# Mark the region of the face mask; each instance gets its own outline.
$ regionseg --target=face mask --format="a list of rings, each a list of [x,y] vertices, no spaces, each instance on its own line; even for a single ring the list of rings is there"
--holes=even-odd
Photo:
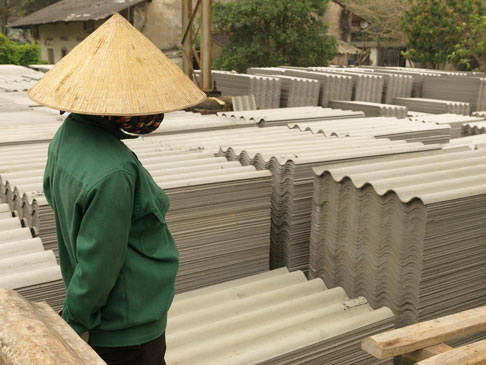
[[[135,134],[146,134],[150,133],[154,131],[159,127],[162,122],[164,118],[164,114],[158,114],[156,115],[138,116],[126,117],[110,116],[104,117],[109,120],[113,121],[117,127],[127,132]]]

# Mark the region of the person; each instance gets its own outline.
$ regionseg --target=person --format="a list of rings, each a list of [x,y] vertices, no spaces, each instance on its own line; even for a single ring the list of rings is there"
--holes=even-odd
[[[165,220],[169,205],[168,197],[156,183],[131,150],[123,143],[124,139],[137,138],[133,134],[144,134],[152,132],[160,125],[166,112],[185,108],[199,103],[207,97],[158,49],[120,15],[115,14],[67,55],[27,93],[31,99],[46,106],[71,113],[64,121],[50,144],[44,178],[44,193],[55,214],[60,265],[66,292],[62,316],[78,334],[83,336],[107,364],[152,365],[164,364],[166,315],[174,297],[174,284],[178,266],[178,252]]]

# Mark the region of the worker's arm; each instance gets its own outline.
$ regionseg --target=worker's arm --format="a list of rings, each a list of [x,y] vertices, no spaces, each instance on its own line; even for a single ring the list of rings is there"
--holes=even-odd
[[[126,257],[134,201],[135,177],[124,171],[117,171],[97,183],[86,195],[85,201],[82,205],[84,210],[79,232],[76,241],[76,255],[77,263],[74,273],[67,289],[67,296],[64,308],[63,317],[72,327],[79,334],[89,331],[97,327],[101,321],[101,309],[107,302],[108,296],[115,285],[119,274]]]

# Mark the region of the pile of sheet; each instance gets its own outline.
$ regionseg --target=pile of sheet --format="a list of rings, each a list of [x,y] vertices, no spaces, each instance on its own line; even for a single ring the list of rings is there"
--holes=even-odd
[[[471,104],[463,102],[441,100],[422,98],[394,98],[393,104],[405,106],[411,111],[419,112],[423,112],[433,114],[442,114],[446,113],[455,114],[466,115],[470,115],[471,111]]]
[[[28,299],[34,301],[46,301],[56,310],[61,308],[65,295],[65,291],[60,270],[53,251],[45,251],[40,238],[33,238],[29,229],[22,227],[19,219],[12,216],[7,204],[0,204],[0,288],[13,289]]]
[[[486,121],[479,121],[481,122],[476,122],[464,123],[462,127],[462,135],[465,136],[477,135],[482,134],[486,134]]]
[[[309,241],[310,237],[313,181],[312,167],[328,163],[341,163],[349,161],[410,152],[437,149],[438,145],[424,145],[420,143],[408,143],[404,141],[390,141],[386,139],[376,139],[369,137],[325,138],[315,134],[316,138],[299,138],[290,142],[281,136],[269,140],[245,142],[232,144],[229,140],[227,145],[222,147],[222,152],[229,160],[239,161],[244,165],[253,165],[260,169],[266,169],[271,170],[273,177],[271,251],[271,267],[276,268],[285,266],[292,270],[307,270],[309,259]]]
[[[309,106],[311,107],[302,107],[278,109],[271,109],[255,110],[239,112],[224,112],[218,113],[218,116],[226,118],[228,117],[237,119],[250,120],[255,121],[259,127],[266,127],[283,126],[290,122],[299,122],[317,120],[330,119],[357,118],[364,117],[364,113],[344,110],[316,107]]]
[[[350,296],[364,295],[373,307],[386,305],[394,311],[398,326],[405,325],[457,312],[486,304],[486,224],[486,150],[472,151],[468,148],[452,149],[337,166],[325,166],[316,168],[310,262],[310,277],[321,277],[329,287],[342,286]]]
[[[175,151],[141,140],[127,142],[157,182],[167,193],[171,201],[171,207],[166,220],[179,248],[181,263],[176,283],[179,292],[269,270],[271,174],[267,171],[258,171],[253,167],[242,167],[238,162],[229,162],[223,157],[215,157],[213,153]],[[3,147],[0,151],[10,158],[10,165],[16,172],[0,167],[0,175],[11,194],[7,194],[7,201],[24,221],[43,240],[45,249],[57,250],[55,222],[54,216],[42,192],[43,169],[46,161],[45,149],[47,145],[33,145],[23,153],[40,156],[34,162],[24,158],[15,147]],[[15,150],[7,152],[9,148]]]
[[[248,74],[275,75],[282,75],[308,79],[316,80],[320,83],[319,106],[328,107],[331,100],[352,100],[353,90],[353,77],[344,75],[332,73],[315,72],[299,68],[282,67],[278,68],[248,68]]]
[[[451,138],[458,138],[462,136],[463,128],[464,125],[467,124],[480,122],[484,122],[484,118],[467,116],[468,115],[446,114],[441,114],[437,115],[424,115],[412,117],[411,116],[410,120],[415,121],[419,121],[425,123],[433,123],[439,125],[449,125],[451,128]]]
[[[392,364],[391,360],[380,362],[361,350],[360,342],[364,337],[391,329],[394,321],[392,312],[386,307],[373,310],[364,298],[349,299],[341,288],[327,289],[321,280],[308,281],[302,272],[289,273],[286,268],[182,294],[177,295],[169,312],[166,361],[172,365],[256,364],[265,365],[303,364],[357,364]]]
[[[213,70],[212,75],[213,83],[216,89],[222,92],[223,95],[232,96],[254,95],[256,100],[257,107],[261,109],[270,108],[276,108],[280,107],[281,89],[281,81],[276,78],[269,77],[235,73],[236,72],[219,71]],[[199,71],[196,71],[196,76],[199,77]]]
[[[450,139],[450,132],[451,128],[447,125],[439,125],[430,123],[414,122],[404,119],[379,117],[377,118],[360,118],[311,122],[291,123],[287,124],[291,128],[296,128],[302,131],[310,131],[313,133],[321,133],[327,136],[347,137],[348,136],[369,136],[379,138],[387,138],[391,140],[405,140],[409,142],[421,142],[426,144],[437,143],[447,143]]]
[[[334,100],[329,103],[331,108],[338,109],[342,109],[356,111],[361,111],[368,117],[381,117],[379,116],[387,117],[406,118],[408,115],[408,110],[406,107],[402,106],[387,104],[375,103],[356,101],[346,101]]]

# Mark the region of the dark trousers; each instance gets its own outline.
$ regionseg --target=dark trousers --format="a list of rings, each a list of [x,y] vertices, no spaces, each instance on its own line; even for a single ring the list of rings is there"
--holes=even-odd
[[[162,336],[150,342],[139,345],[124,347],[92,347],[104,361],[109,365],[166,365],[164,358],[166,350],[165,332]]]

